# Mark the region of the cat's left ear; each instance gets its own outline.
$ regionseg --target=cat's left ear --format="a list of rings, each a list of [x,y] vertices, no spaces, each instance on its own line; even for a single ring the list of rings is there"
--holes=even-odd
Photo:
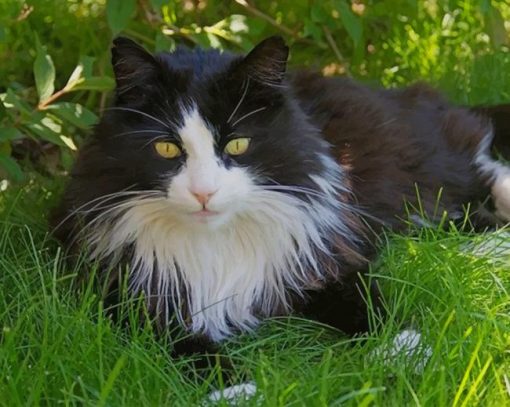
[[[160,71],[160,66],[155,57],[135,42],[125,37],[116,37],[113,42],[113,46],[111,52],[112,58],[111,60],[117,86],[116,90],[118,99],[127,100],[140,96],[143,90],[151,80],[156,79]]]
[[[251,78],[263,84],[272,85],[277,85],[281,83],[285,74],[289,50],[281,36],[273,36],[264,40],[257,45],[253,49],[240,63],[236,69],[236,71],[247,75]]]

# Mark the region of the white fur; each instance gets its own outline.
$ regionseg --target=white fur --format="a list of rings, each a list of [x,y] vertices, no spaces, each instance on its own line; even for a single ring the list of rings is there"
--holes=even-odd
[[[422,343],[422,337],[419,332],[411,329],[407,329],[400,332],[395,336],[391,345],[379,347],[370,353],[370,359],[381,358],[386,365],[391,365],[395,360],[404,357],[407,363],[412,366],[416,373],[422,373],[432,355],[432,349],[428,346]]]
[[[222,390],[217,390],[209,394],[208,401],[211,402],[216,403],[220,401],[227,401],[229,405],[237,405],[239,401],[251,399],[256,393],[257,389],[256,385],[252,382],[244,383],[228,387]]]
[[[493,137],[492,134],[488,134],[483,140],[475,157],[475,163],[481,173],[490,177],[492,183],[491,186],[491,192],[496,209],[495,215],[505,221],[510,221],[510,167],[507,166],[493,159],[490,155],[490,144]]]
[[[258,315],[269,315],[278,307],[289,310],[289,291],[299,294],[317,279],[322,279],[324,272],[315,261],[318,252],[327,252],[326,242],[334,232],[355,239],[342,222],[342,207],[336,198],[336,191],[341,187],[339,180],[340,169],[330,160],[326,178],[315,177],[314,181],[323,191],[310,195],[310,202],[305,202],[290,194],[257,186],[247,170],[239,167],[225,168],[215,155],[213,131],[193,108],[186,111],[184,123],[179,132],[188,159],[182,169],[169,183],[167,197],[137,197],[125,202],[96,224],[87,235],[94,259],[113,259],[113,264],[129,244],[135,246],[131,264],[131,289],[157,295],[159,311],[167,310],[167,301],[171,301],[180,322],[194,332],[204,333],[214,340],[220,340],[231,333],[233,327],[244,330],[254,327],[258,322]],[[219,213],[211,217],[197,217],[195,212],[200,211],[202,207],[190,191],[214,193],[206,208]]]

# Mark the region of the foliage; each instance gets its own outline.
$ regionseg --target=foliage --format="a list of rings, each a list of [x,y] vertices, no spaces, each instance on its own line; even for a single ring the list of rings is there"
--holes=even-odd
[[[277,33],[282,34],[291,47],[291,66],[310,66],[329,75],[346,74],[370,83],[388,86],[400,86],[418,79],[425,79],[438,85],[457,101],[463,103],[484,103],[510,100],[509,54],[510,6],[506,0],[430,0],[424,1],[402,0],[288,0],[282,1],[160,0],[5,0],[0,3],[0,101],[0,171],[14,180],[22,180],[24,172],[33,168],[47,174],[69,169],[77,147],[81,144],[88,128],[95,122],[106,104],[114,84],[110,66],[109,47],[112,37],[120,34],[130,36],[154,51],[172,50],[178,45],[210,47],[245,52],[264,37]],[[498,94],[488,99],[483,89],[499,89]],[[489,76],[487,67],[498,67]]]

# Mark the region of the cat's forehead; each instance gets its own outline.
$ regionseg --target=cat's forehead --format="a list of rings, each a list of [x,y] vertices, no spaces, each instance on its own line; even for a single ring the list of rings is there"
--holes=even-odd
[[[183,146],[189,156],[199,158],[214,155],[214,147],[215,141],[214,134],[214,130],[211,126],[201,114],[195,104],[190,106],[182,108],[182,122],[177,131]]]
[[[179,71],[188,76],[190,80],[201,81],[206,80],[219,73],[226,71],[230,66],[232,61],[236,59],[236,55],[226,52],[221,52],[217,50],[204,50],[199,48],[191,49],[180,47],[171,53],[164,53],[158,54],[159,59],[167,69],[174,71]]]

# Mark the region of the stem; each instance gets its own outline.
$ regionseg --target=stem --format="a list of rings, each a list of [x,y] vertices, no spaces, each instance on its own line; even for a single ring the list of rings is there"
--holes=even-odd
[[[264,20],[270,24],[274,27],[298,41],[309,44],[318,45],[312,41],[308,39],[299,37],[298,33],[290,28],[279,23],[273,18],[263,12],[252,5],[246,0],[235,0],[235,2],[244,8],[249,12],[255,16],[260,18]]]
[[[344,66],[346,74],[349,76],[351,76],[348,66],[347,62],[346,61],[333,38],[329,29],[325,26],[322,26],[327,41],[329,45],[339,62]]]
[[[58,99],[65,94],[69,92],[69,89],[64,88],[56,92],[48,98],[45,100],[39,103],[37,107],[37,110],[42,111],[40,110],[45,110],[47,107]]]
[[[261,18],[288,35],[295,37],[295,32],[289,28],[280,24],[274,19],[268,15],[264,13],[248,3],[246,0],[235,0],[235,2],[245,8],[254,15]]]

